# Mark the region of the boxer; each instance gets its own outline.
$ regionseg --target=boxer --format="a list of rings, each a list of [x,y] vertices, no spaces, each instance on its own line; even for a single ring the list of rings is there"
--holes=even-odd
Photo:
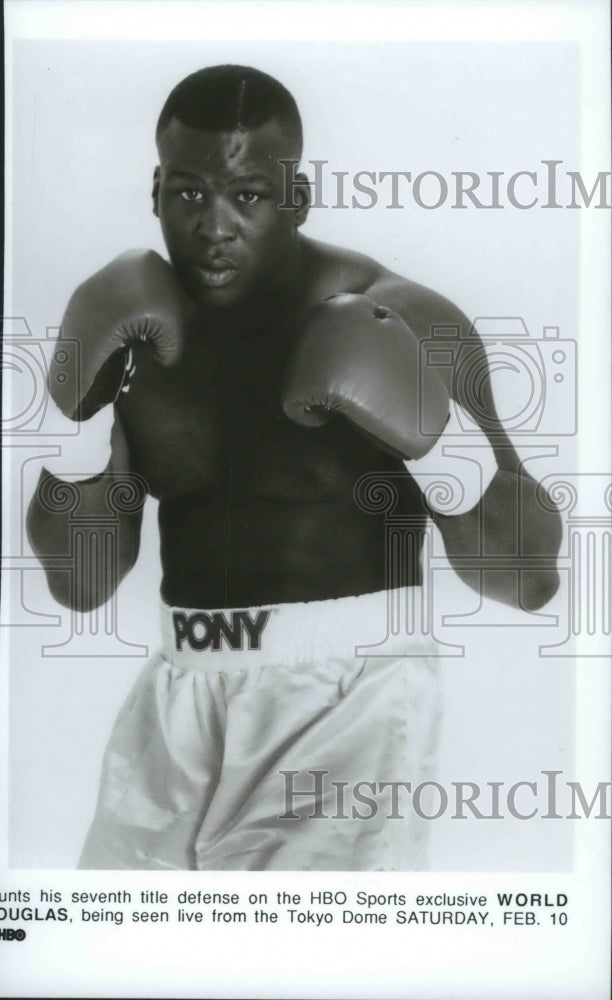
[[[118,717],[106,755],[97,809],[80,864],[86,868],[405,869],[423,866],[425,833],[415,820],[391,823],[386,812],[320,818],[326,793],[309,790],[308,773],[319,768],[333,781],[420,781],[432,773],[439,721],[436,661],[429,641],[395,635],[393,656],[355,657],[355,646],[368,645],[373,620],[379,636],[388,594],[381,519],[354,502],[355,484],[369,471],[394,477],[400,505],[422,539],[428,517],[434,517],[457,575],[490,597],[530,610],[543,606],[556,591],[560,519],[552,509],[545,510],[497,418],[490,390],[485,387],[486,422],[467,396],[456,400],[486,431],[496,460],[486,482],[464,510],[445,515],[423,499],[418,470],[433,454],[439,468],[457,386],[451,369],[424,367],[419,345],[434,324],[470,328],[461,311],[438,294],[391,272],[366,256],[314,241],[301,233],[309,208],[309,183],[301,172],[293,178],[288,205],[286,163],[300,160],[303,129],[294,99],[280,83],[251,67],[219,66],[193,73],[173,90],[161,111],[156,132],[159,161],[153,177],[153,210],[160,222],[169,260],[149,250],[126,251],[82,284],[71,297],[62,326],[62,339],[81,348],[64,351],[51,367],[48,389],[65,416],[86,421],[102,407],[114,405],[112,452],[105,474],[77,484],[82,511],[100,512],[110,481],[133,474],[159,502],[163,650],[148,664]],[[28,514],[28,534],[58,601],[85,611],[106,601],[137,560],[142,511],[120,513],[117,552],[101,567],[93,567],[87,544],[74,556],[71,574],[58,570],[53,558],[70,552],[68,513],[49,504],[50,473],[44,470]],[[422,584],[418,545],[396,592],[403,600]],[[281,793],[289,774],[307,776],[288,813]],[[526,569],[498,569],[500,555],[516,561],[517,551],[530,558]],[[481,345],[473,363],[487,366]]]

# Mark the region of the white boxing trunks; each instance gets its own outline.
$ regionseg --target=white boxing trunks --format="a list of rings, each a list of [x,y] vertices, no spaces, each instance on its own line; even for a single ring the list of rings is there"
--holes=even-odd
[[[424,868],[428,820],[414,810],[409,790],[432,779],[439,732],[440,704],[435,643],[421,636],[396,632],[381,647],[387,624],[389,601],[410,600],[416,588],[333,600],[219,612],[162,607],[163,650],[146,665],[118,716],[106,751],[97,808],[78,867],[87,869],[266,870],[412,870]]]

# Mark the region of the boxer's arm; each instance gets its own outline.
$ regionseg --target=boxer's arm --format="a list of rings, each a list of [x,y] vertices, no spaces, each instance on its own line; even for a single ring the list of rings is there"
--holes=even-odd
[[[432,518],[441,532],[449,561],[460,578],[472,588],[488,597],[528,610],[538,610],[553,597],[559,585],[556,561],[562,534],[561,519],[552,502],[525,469],[498,417],[492,393],[486,351],[470,322],[452,303],[429,290],[393,276],[379,280],[367,290],[366,295],[399,313],[420,341],[431,341],[435,325],[435,359],[457,359],[457,345],[469,336],[469,363],[478,367],[480,396],[476,400],[464,381],[455,379],[455,362],[435,366],[451,396],[483,431],[491,447],[497,468],[482,495],[471,509],[453,516],[430,509]],[[444,473],[444,459],[442,455],[439,472]],[[461,462],[454,461],[454,474]]]
[[[132,344],[147,344],[159,364],[166,366],[176,364],[182,354],[184,325],[193,308],[168,262],[152,250],[131,250],[120,255],[77,287],[68,304],[50,364],[48,383],[50,397],[62,414],[83,424],[129,389],[132,367]],[[43,469],[27,514],[27,531],[33,549],[43,566],[51,592],[61,604],[84,611],[107,602],[138,556],[145,483],[130,471],[128,446],[116,406],[109,461],[103,472],[90,478],[74,478],[71,467],[66,469],[67,480]],[[90,461],[96,468],[96,450],[82,447],[88,432],[83,431],[76,442],[83,449],[78,464]]]
[[[135,563],[139,552],[143,507],[146,493],[143,480],[130,472],[128,444],[116,409],[112,432],[110,458],[103,472],[87,479],[60,478],[43,468],[28,508],[26,524],[29,541],[44,570],[50,591],[59,603],[78,611],[88,611],[105,603]]]

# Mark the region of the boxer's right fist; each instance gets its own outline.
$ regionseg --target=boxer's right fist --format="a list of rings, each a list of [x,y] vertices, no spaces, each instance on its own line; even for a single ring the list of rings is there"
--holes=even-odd
[[[147,342],[161,365],[172,365],[178,361],[182,352],[184,327],[189,309],[189,301],[169,264],[153,250],[131,250],[120,255],[78,287],[69,301],[62,323],[61,335],[55,345],[49,376],[49,392],[61,411],[72,419],[85,420],[116,399],[125,380],[127,351],[131,344]]]

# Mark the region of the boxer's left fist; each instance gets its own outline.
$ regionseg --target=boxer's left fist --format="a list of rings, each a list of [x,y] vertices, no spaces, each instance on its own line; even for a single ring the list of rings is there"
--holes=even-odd
[[[449,413],[449,394],[438,373],[421,363],[418,340],[399,314],[363,295],[343,293],[326,300],[310,311],[295,353],[288,366],[282,387],[282,404],[285,412],[294,422],[308,426],[318,426],[327,422],[334,413],[341,414],[378,442],[382,448],[405,459],[418,459],[428,452],[445,426]]]

